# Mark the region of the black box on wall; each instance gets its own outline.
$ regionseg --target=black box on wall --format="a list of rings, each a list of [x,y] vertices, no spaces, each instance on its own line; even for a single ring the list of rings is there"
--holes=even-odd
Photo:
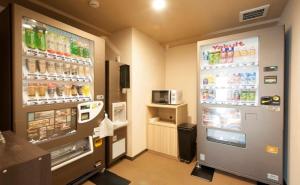
[[[120,68],[120,85],[121,89],[126,88],[130,88],[130,66],[125,64],[123,65],[121,65]]]

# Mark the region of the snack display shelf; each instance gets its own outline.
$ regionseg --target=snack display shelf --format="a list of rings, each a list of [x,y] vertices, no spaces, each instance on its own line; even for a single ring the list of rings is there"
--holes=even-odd
[[[26,80],[40,80],[53,81],[57,81],[74,82],[84,82],[88,83],[92,82],[91,77],[86,76],[86,77],[76,75],[62,75],[48,74],[44,74],[26,73],[28,74],[24,74],[23,79]]]
[[[78,64],[92,66],[93,64],[90,58],[80,58],[69,56],[60,55],[55,53],[50,53],[46,51],[42,51],[35,49],[31,49],[24,47],[24,57],[31,57],[39,59],[56,60],[54,61],[66,62],[76,64]]]
[[[239,85],[224,86],[212,85],[203,85],[199,88],[202,89],[246,89],[244,90],[251,89],[256,89],[258,88],[257,85],[245,84],[241,84]]]
[[[230,105],[245,106],[255,106],[257,105],[256,101],[244,101],[246,102],[242,101],[223,101],[207,100],[201,100],[201,102],[200,100],[201,104],[208,104],[223,105]]]
[[[81,102],[90,101],[92,101],[91,97],[81,96],[74,96],[70,97],[60,97],[46,98],[48,97],[40,98],[28,98],[25,102],[26,105],[41,105],[46,104],[63,103]]]
[[[215,69],[228,68],[232,68],[245,67],[254,66],[258,66],[258,62],[256,61],[252,61],[254,62],[237,63],[232,63],[222,64],[206,65],[201,66],[201,70],[211,70]]]

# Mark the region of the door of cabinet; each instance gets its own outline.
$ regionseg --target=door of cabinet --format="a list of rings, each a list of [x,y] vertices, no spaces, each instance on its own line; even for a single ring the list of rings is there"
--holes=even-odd
[[[151,150],[162,153],[172,156],[177,157],[177,132],[176,128],[170,127],[161,126],[159,125],[149,124],[148,127],[148,149]]]

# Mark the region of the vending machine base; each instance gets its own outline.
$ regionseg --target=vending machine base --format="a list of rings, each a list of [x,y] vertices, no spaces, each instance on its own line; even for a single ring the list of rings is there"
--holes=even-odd
[[[194,168],[192,172],[191,171],[191,175],[198,177],[199,177],[208,181],[211,182],[213,179],[215,169],[213,168],[208,167],[206,166],[200,165],[197,163]]]

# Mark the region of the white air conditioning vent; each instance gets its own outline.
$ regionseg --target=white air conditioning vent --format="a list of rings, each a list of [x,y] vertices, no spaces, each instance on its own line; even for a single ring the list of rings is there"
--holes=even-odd
[[[271,6],[269,5],[270,4],[259,7],[247,10],[240,12],[240,22],[242,22],[256,19],[264,17],[267,15],[269,7]]]

